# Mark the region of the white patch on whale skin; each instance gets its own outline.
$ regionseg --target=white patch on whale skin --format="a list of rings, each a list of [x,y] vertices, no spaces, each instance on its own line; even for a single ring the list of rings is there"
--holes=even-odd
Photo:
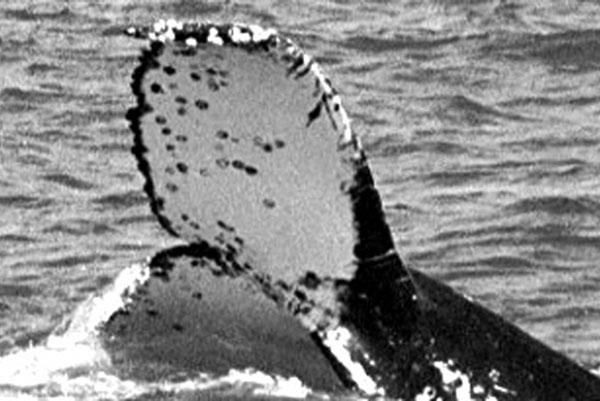
[[[425,387],[422,392],[416,395],[414,399],[414,401],[437,401],[436,398],[436,392],[434,388],[430,386],[425,386]]]
[[[222,46],[224,43],[223,39],[219,36],[219,33],[217,29],[213,27],[214,28],[210,28],[209,33],[207,40],[207,42],[216,45]]]
[[[196,39],[189,37],[191,38],[187,38],[185,41],[186,46],[191,47],[197,47],[198,43]]]
[[[471,397],[472,393],[472,389],[469,377],[466,373],[462,372],[453,366],[453,362],[451,361],[446,362],[442,361],[435,361],[432,366],[436,367],[442,376],[442,381],[446,391],[454,395],[457,401],[476,401]]]
[[[229,30],[229,34],[233,42],[240,43],[244,44],[252,41],[252,37],[251,33],[247,32],[243,32],[241,28],[235,25]]]
[[[352,339],[352,335],[348,329],[340,326],[339,327],[319,333],[323,343],[340,364],[346,369],[354,383],[355,383],[359,390],[369,396],[385,396],[385,390],[377,385],[377,384],[366,372],[361,364],[353,360],[350,350],[350,342]]]
[[[265,41],[272,37],[276,36],[278,34],[277,33],[274,29],[270,28],[265,29],[260,26],[256,25],[249,25],[248,27],[250,30],[252,35],[252,39],[257,42]]]
[[[452,360],[445,361],[437,361],[433,362],[434,367],[441,373],[444,389],[449,395],[453,396],[456,401],[498,401],[497,397],[488,391],[481,384],[472,384],[468,374],[461,371],[455,366]],[[495,383],[492,388],[491,392],[506,394],[516,397],[517,393],[514,391],[497,384],[501,374],[496,370],[492,369],[489,374],[490,379]]]

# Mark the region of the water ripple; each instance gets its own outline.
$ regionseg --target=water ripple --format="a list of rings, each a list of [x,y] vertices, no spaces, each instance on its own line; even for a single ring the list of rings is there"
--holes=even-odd
[[[405,49],[429,49],[454,43],[460,40],[460,37],[438,38],[433,38],[429,39],[417,38],[409,36],[399,36],[389,39],[360,35],[348,37],[340,43],[342,47],[365,52],[380,52],[397,51]]]
[[[593,215],[600,216],[600,202],[595,201],[587,197],[580,197],[574,198],[563,196],[545,196],[520,200],[509,205],[505,208],[507,212],[515,214],[528,213],[534,212],[539,213],[541,212],[556,215],[562,215],[566,214],[575,215]]]
[[[35,12],[28,8],[18,9],[13,9],[4,11],[5,18],[6,17],[20,21],[38,21],[46,20],[57,21],[61,21],[65,22],[74,18],[76,15],[66,7],[58,11],[45,11]]]
[[[51,199],[30,196],[20,195],[9,195],[7,196],[0,196],[0,206],[4,206],[13,208],[30,209],[36,209],[46,207],[52,205],[55,201]]]
[[[93,199],[92,203],[96,204],[104,208],[117,209],[124,209],[147,204],[148,202],[147,196],[141,191],[135,190],[137,191],[129,191],[118,193],[106,195]]]
[[[69,174],[63,173],[56,174],[49,174],[41,175],[40,179],[50,182],[58,184],[67,188],[81,190],[87,190],[91,189],[95,187],[95,185],[91,183],[77,178]]]
[[[104,235],[116,231],[106,224],[96,222],[83,219],[77,219],[53,224],[49,227],[43,229],[42,233],[59,234],[65,234],[79,236],[88,234],[99,235]]]

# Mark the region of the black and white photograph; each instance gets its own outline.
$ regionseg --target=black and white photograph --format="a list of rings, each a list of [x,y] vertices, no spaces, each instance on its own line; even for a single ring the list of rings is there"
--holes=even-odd
[[[286,400],[513,401],[600,401],[600,1],[579,0],[1,0],[0,9],[0,401],[282,401]]]

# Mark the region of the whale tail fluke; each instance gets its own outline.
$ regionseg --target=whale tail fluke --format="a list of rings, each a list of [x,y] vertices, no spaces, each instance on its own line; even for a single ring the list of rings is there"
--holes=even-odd
[[[315,62],[293,43],[270,30],[238,24],[218,25],[168,21],[159,23],[152,29],[132,29],[127,32],[133,36],[151,38],[151,43],[134,74],[133,90],[137,98],[137,106],[129,111],[128,117],[135,135],[134,152],[146,180],[145,188],[151,200],[152,210],[168,231],[192,244],[206,243],[222,255],[222,263],[229,264],[231,270],[254,272],[265,280],[291,287],[324,280],[351,280],[360,261],[382,257],[393,252],[393,243],[372,178],[358,139],[351,130],[349,119],[334,88]]]

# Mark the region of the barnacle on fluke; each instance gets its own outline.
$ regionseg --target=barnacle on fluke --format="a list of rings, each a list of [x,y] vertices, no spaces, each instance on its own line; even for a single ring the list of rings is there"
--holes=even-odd
[[[193,280],[180,280],[181,290],[193,293],[183,302],[194,302],[195,308],[211,296],[200,283],[209,281],[214,292],[219,279],[237,277],[252,283],[304,326],[345,385],[372,396],[384,395],[407,400],[453,401],[482,400],[544,401],[591,400],[600,394],[600,380],[495,315],[422,274],[406,268],[398,256],[367,161],[337,93],[316,62],[293,43],[275,32],[251,25],[161,21],[150,28],[129,28],[127,34],[151,41],[132,77],[137,106],[127,114],[136,139],[133,151],[146,181],[145,186],[153,211],[164,228],[190,245],[154,259],[153,275],[167,281],[177,270]],[[190,323],[176,320],[169,326],[182,339],[195,328]],[[145,313],[154,319],[167,313],[154,308]],[[248,303],[261,304],[254,293]],[[223,281],[228,289],[239,285]]]

